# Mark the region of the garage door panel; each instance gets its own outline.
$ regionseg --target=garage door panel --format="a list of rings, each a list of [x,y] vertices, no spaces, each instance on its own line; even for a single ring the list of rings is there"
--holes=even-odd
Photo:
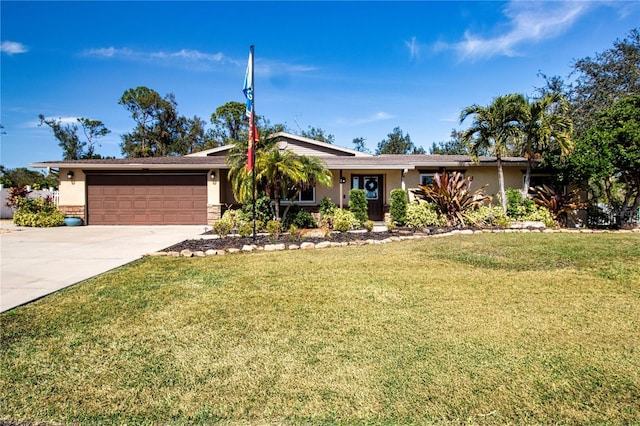
[[[88,224],[207,224],[207,174],[193,175],[169,174],[165,175],[131,175],[87,174]]]

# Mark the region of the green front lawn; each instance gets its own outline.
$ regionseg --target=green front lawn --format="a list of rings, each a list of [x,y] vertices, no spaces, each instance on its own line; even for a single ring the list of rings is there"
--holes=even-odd
[[[252,424],[336,423],[340,424],[487,423],[593,423],[626,424],[640,422],[640,235],[636,234],[480,234],[355,247],[200,258],[146,258],[0,316],[1,342],[0,375],[0,419],[87,424],[206,424],[214,422]]]

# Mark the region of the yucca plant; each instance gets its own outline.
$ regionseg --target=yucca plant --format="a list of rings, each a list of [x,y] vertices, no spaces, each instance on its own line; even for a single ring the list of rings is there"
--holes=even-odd
[[[566,226],[569,218],[575,221],[575,211],[585,206],[580,200],[579,195],[576,190],[564,194],[557,192],[552,188],[546,185],[533,187],[533,199],[535,203],[549,210],[555,222],[562,226]]]
[[[428,185],[420,185],[418,190],[412,192],[420,199],[433,203],[438,211],[446,218],[448,226],[465,225],[465,218],[464,213],[479,207],[487,200],[491,198],[484,193],[485,185],[472,193],[471,190],[472,177],[465,178],[461,172],[453,172],[449,174],[445,171],[435,174],[432,182]]]

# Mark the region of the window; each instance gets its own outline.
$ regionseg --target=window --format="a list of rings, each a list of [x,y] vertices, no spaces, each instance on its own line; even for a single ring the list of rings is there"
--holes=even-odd
[[[435,173],[421,173],[420,176],[420,185],[425,186],[429,185],[432,183]]]
[[[303,188],[301,192],[297,196],[294,201],[297,204],[315,204],[315,187],[309,187],[307,188]],[[289,203],[290,201],[288,198],[284,197],[280,201],[284,203]]]
[[[437,173],[441,174],[445,170],[441,170],[437,172],[433,171],[434,172],[427,171],[429,172],[421,172],[420,175],[420,185],[426,186],[432,183],[435,175]],[[450,177],[453,172],[458,172],[462,174],[462,177],[465,177],[465,174],[466,170],[447,170],[447,173]]]

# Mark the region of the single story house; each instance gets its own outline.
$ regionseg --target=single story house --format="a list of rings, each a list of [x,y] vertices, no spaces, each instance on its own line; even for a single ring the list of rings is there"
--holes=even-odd
[[[207,225],[220,218],[223,211],[235,201],[227,176],[229,168],[226,162],[226,155],[231,146],[223,146],[188,155],[169,157],[48,161],[30,164],[36,168],[58,168],[60,174],[59,209],[69,215],[80,216],[88,225],[195,224]],[[349,190],[353,188],[365,189],[369,205],[370,220],[383,221],[389,207],[390,191],[395,188],[408,189],[429,182],[434,174],[443,170],[464,172],[466,176],[474,176],[473,187],[478,188],[487,183],[486,192],[495,197],[499,190],[496,162],[495,157],[481,157],[477,163],[465,155],[374,155],[286,133],[277,133],[277,148],[292,151],[296,154],[319,157],[333,174],[333,187],[318,186],[300,194],[296,204],[313,209],[326,196],[337,204],[347,208]],[[521,188],[526,167],[525,158],[503,158],[503,167],[506,187]]]

